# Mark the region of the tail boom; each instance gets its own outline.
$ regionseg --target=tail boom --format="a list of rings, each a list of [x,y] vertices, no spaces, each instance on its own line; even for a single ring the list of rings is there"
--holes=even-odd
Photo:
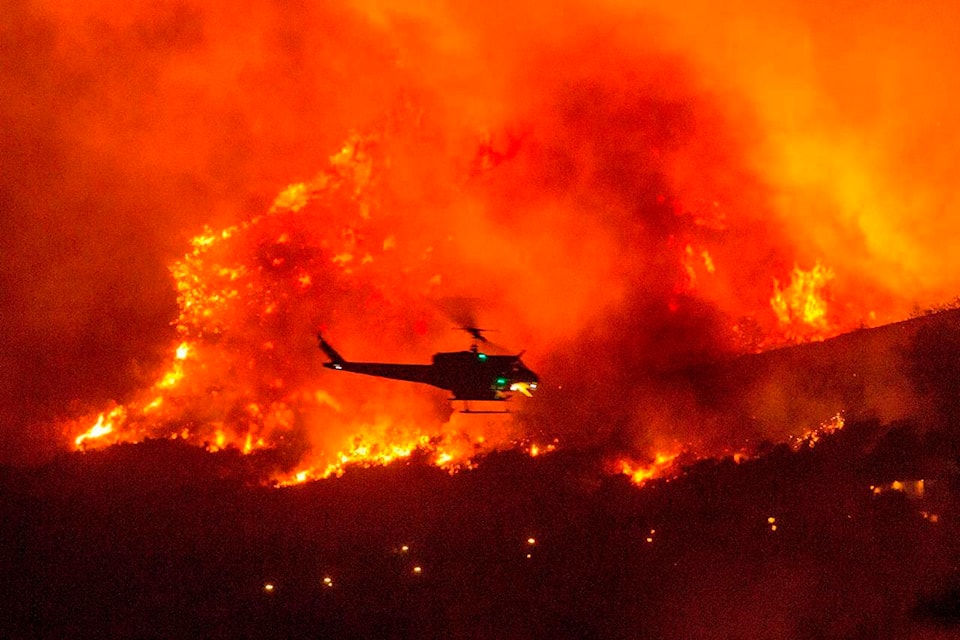
[[[330,360],[330,362],[325,364],[328,368],[343,369],[342,365],[346,364],[346,360],[324,339],[321,333],[317,333],[319,347],[327,356]]]

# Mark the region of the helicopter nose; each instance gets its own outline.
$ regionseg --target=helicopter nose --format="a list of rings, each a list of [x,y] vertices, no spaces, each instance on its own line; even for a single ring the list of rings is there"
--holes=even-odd
[[[532,370],[528,369],[525,371],[527,377],[530,388],[536,389],[537,385],[539,381],[539,377]]]
[[[528,397],[532,397],[531,391],[537,390],[539,377],[531,370],[520,362],[515,368],[513,378],[514,382],[510,386],[510,391],[517,391]]]

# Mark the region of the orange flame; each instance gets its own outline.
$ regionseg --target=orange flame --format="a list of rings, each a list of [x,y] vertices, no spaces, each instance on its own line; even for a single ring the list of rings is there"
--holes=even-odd
[[[637,485],[642,486],[652,479],[663,477],[673,470],[674,463],[680,453],[667,454],[663,453],[657,453],[652,460],[646,463],[641,463],[625,458],[618,460],[615,464],[617,472],[628,476]]]
[[[780,324],[796,339],[824,339],[829,332],[828,306],[825,294],[825,288],[834,277],[834,272],[817,261],[810,270],[805,271],[796,266],[791,275],[791,280],[788,286],[781,288],[779,280],[774,279],[774,292],[770,304]]]
[[[828,436],[843,429],[845,425],[845,419],[842,412],[839,412],[822,423],[817,427],[806,431],[793,439],[791,445],[794,450],[799,450],[805,447],[813,448],[824,436]]]
[[[108,412],[99,414],[95,424],[86,431],[80,434],[74,439],[74,443],[77,449],[84,449],[90,446],[95,441],[113,433],[115,429],[115,423],[121,423],[125,416],[125,410],[123,406],[118,406]]]

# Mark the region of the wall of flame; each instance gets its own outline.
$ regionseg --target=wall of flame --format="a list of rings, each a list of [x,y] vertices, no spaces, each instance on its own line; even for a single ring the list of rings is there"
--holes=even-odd
[[[215,448],[219,432],[242,447],[282,434],[293,451],[333,455],[371,424],[378,435],[401,427],[406,437],[460,436],[468,449],[490,429],[498,441],[532,433],[573,442],[626,437],[630,447],[688,438],[696,429],[637,406],[653,372],[727,352],[824,337],[853,326],[883,322],[955,296],[958,286],[949,240],[956,236],[957,153],[950,81],[959,66],[952,35],[960,10],[943,1],[904,6],[749,1],[724,4],[642,2],[558,3],[344,2],[324,5],[95,2],[73,7],[46,2],[14,1],[3,13],[0,167],[3,308],[6,318],[0,362],[0,414],[7,461],[33,460],[65,448],[102,416],[121,415],[129,438],[185,433]],[[370,359],[421,360],[436,350],[458,348],[444,300],[478,299],[473,311],[550,382],[517,424],[476,431],[450,421],[443,397],[411,387],[326,376],[311,337],[322,324],[345,354]]]

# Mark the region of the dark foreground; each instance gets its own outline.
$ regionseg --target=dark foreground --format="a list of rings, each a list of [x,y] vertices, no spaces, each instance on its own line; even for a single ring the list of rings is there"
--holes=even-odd
[[[867,422],[850,425],[812,448],[769,447],[762,457],[738,465],[729,460],[697,462],[682,477],[638,489],[621,476],[605,475],[597,453],[565,450],[534,459],[515,451],[488,457],[477,469],[452,476],[417,462],[349,472],[342,478],[285,489],[258,486],[255,462],[230,453],[212,454],[171,442],[151,442],[65,456],[40,470],[3,469],[0,478],[0,547],[4,600],[0,613],[1,637],[404,638],[825,638],[946,637],[960,631],[960,424],[921,429],[907,422],[885,427]]]

